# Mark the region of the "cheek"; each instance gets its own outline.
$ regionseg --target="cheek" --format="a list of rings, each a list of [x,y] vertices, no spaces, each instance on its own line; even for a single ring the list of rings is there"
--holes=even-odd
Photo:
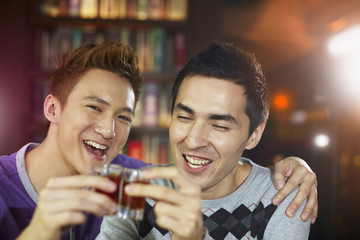
[[[131,127],[129,126],[122,125],[116,129],[115,132],[117,141],[122,148],[126,143],[129,136],[130,131]]]
[[[77,127],[81,127],[88,126],[93,124],[97,121],[97,117],[95,114],[91,114],[84,111],[76,111],[75,114],[73,110],[71,113],[67,112],[66,116],[66,120],[64,119],[65,120],[64,123],[70,125],[75,128]]]
[[[181,141],[185,138],[186,134],[186,128],[182,125],[184,124],[179,124],[175,122],[172,122],[169,129],[169,134],[170,142],[175,143],[177,143]]]
[[[215,135],[211,136],[212,142],[212,144],[216,150],[223,158],[239,158],[244,150],[246,141],[237,135]]]
[[[97,122],[96,116],[91,117],[90,114],[86,114],[78,112],[77,114],[68,114],[67,118],[62,119],[61,125],[59,129],[59,133],[62,134],[64,139],[67,139],[67,145],[75,146],[73,142],[73,141],[77,141],[80,137],[81,140],[84,136],[89,136],[93,130],[94,125],[95,127],[96,120]],[[70,142],[70,138],[72,139]]]

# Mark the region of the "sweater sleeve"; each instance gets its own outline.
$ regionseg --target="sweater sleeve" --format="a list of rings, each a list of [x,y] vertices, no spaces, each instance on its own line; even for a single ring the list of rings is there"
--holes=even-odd
[[[99,240],[108,239],[106,240],[115,239],[120,239],[118,238],[130,240],[134,239],[140,239],[137,222],[129,220],[120,219],[119,217],[115,216],[106,216],[103,220],[101,227],[100,232],[96,239]]]
[[[299,189],[295,189],[289,196],[287,196],[284,200],[278,207],[274,213],[267,226],[264,233],[264,240],[286,240],[290,239],[295,240],[301,240],[308,239],[310,230],[310,219],[305,222],[301,220],[300,216],[305,206],[305,202],[301,205],[293,217],[290,218],[286,216],[286,210],[289,205],[294,198],[298,190]]]

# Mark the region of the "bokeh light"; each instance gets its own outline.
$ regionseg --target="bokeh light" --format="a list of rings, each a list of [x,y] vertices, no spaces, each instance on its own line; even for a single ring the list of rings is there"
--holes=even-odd
[[[324,148],[328,146],[330,141],[330,140],[328,136],[329,135],[323,134],[319,134],[315,136],[314,140],[315,146],[319,147],[320,148]]]

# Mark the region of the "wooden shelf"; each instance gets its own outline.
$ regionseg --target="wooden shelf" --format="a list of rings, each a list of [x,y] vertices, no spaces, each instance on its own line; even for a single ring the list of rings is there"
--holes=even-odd
[[[39,27],[39,26],[46,27],[56,27],[60,25],[68,25],[76,27],[83,26],[81,27],[88,26],[103,29],[103,28],[120,27],[125,27],[131,29],[144,29],[157,27],[161,28],[172,29],[177,30],[184,29],[187,24],[187,21],[178,21],[156,20],[147,20],[125,19],[103,19],[99,18],[91,19],[64,17],[54,17],[40,16],[36,15],[31,18],[31,25]]]
[[[147,73],[143,74],[143,79],[144,83],[152,83],[167,84],[171,84],[174,82],[176,75],[176,73]]]
[[[168,135],[168,133],[169,129],[167,127],[147,126],[133,126],[130,132],[130,136],[135,136],[145,134],[155,134],[164,135]]]

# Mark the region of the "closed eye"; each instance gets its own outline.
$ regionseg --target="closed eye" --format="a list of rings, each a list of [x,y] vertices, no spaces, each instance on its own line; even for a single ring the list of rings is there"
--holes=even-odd
[[[190,120],[192,119],[186,116],[180,115],[176,117],[179,119],[182,120]]]
[[[96,106],[92,105],[88,105],[86,106],[96,111],[101,112],[101,109]]]
[[[117,117],[120,118],[118,119],[124,120],[130,123],[132,122],[132,119],[126,116],[122,115],[121,115]]]
[[[229,130],[230,128],[225,126],[219,125],[212,125],[216,128],[222,130]]]

